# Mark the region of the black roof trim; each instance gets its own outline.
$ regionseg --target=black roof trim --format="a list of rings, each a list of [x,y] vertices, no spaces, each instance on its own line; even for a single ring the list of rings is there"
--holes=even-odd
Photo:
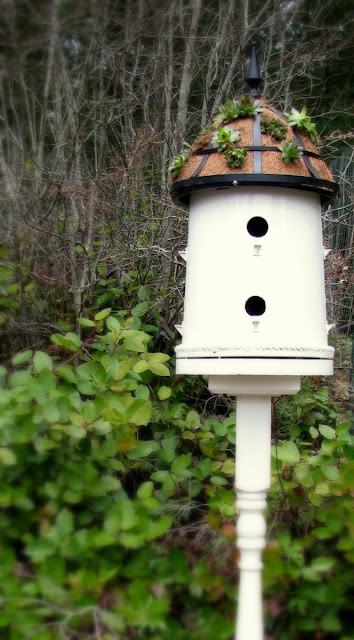
[[[170,194],[174,203],[184,208],[188,208],[189,202],[189,196],[193,191],[222,189],[229,188],[239,188],[245,186],[252,186],[277,187],[295,189],[317,193],[320,195],[323,202],[327,202],[333,198],[339,191],[339,187],[335,182],[309,177],[274,174],[227,174],[223,175],[197,177],[175,182],[170,189]]]

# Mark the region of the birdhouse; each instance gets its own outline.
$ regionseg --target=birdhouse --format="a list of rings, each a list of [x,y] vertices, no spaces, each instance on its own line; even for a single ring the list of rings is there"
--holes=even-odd
[[[328,345],[324,275],[324,254],[321,225],[321,203],[336,194],[337,185],[316,147],[317,133],[305,109],[284,114],[259,97],[258,88],[260,80],[257,60],[253,49],[248,82],[251,92],[238,100],[228,101],[221,109],[212,126],[205,129],[186,154],[174,160],[170,191],[173,202],[189,210],[188,248],[180,254],[186,259],[186,279],[183,323],[180,328],[182,342],[176,349],[176,373],[216,375],[326,375],[332,373],[333,348]]]

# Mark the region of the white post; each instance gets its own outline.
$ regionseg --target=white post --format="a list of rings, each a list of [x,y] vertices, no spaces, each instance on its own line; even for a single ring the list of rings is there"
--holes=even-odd
[[[266,504],[266,492],[270,486],[271,426],[271,396],[237,396],[236,455],[236,477],[237,505],[240,512],[237,527],[238,540],[237,545],[240,550],[240,578],[237,621],[235,640],[263,640],[263,622],[261,572],[262,568],[261,554],[265,544],[266,524],[263,514]]]

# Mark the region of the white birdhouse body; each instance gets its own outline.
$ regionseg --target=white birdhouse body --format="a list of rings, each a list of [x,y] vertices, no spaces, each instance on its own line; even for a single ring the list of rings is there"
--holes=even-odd
[[[296,363],[286,362],[288,373],[330,373],[333,348],[327,345],[327,336],[320,198],[318,194],[288,189],[254,186],[240,188],[236,185],[226,189],[197,191],[191,194],[189,204],[189,223],[184,317],[182,327],[182,343],[177,349],[177,373],[222,373],[222,365],[228,366],[228,373],[245,373],[245,358],[248,373],[259,373],[260,363],[254,359],[296,359]],[[300,360],[306,360],[302,369]]]

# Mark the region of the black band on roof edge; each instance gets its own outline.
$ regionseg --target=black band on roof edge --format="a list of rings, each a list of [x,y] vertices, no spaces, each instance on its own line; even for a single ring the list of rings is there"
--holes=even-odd
[[[277,187],[301,190],[317,193],[321,196],[323,202],[330,200],[336,195],[339,190],[338,185],[334,182],[326,180],[309,177],[275,174],[224,174],[226,175],[195,177],[173,183],[170,189],[170,194],[173,201],[180,206],[188,208],[190,194],[194,191],[224,189],[248,186],[260,186]]]

